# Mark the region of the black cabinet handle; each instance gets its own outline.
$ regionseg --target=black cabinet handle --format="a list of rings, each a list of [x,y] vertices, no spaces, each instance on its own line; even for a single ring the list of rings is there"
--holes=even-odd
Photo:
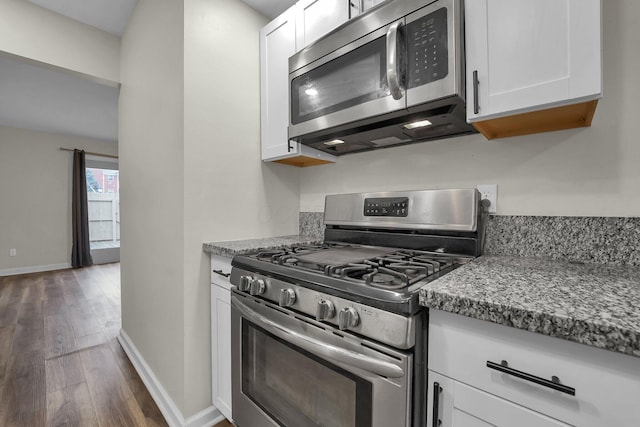
[[[437,427],[441,425],[441,421],[439,419],[439,403],[440,393],[443,391],[438,382],[434,382],[433,389],[433,399],[432,422],[432,427]]]
[[[291,141],[288,141],[287,144],[287,152],[291,152],[293,149],[292,144],[291,146]]]
[[[474,72],[473,70],[473,85],[474,107],[474,114],[478,114],[479,112],[478,88],[479,87],[478,72],[476,69]]]
[[[225,273],[221,270],[212,270],[213,272],[226,278],[230,277],[230,273]]]
[[[557,376],[553,376],[551,380],[532,375],[525,372],[508,367],[508,362],[504,360],[499,364],[489,361],[485,362],[487,367],[507,374],[515,377],[547,387],[570,395],[575,397],[575,388],[564,385],[559,383],[559,379]]]

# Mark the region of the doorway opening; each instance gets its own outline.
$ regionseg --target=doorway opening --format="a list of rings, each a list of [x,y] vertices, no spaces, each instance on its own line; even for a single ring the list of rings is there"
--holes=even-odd
[[[89,231],[91,253],[94,264],[102,264],[120,261],[120,200],[119,193],[120,183],[118,166],[117,162],[96,161],[87,159],[86,164],[87,197],[88,209]]]

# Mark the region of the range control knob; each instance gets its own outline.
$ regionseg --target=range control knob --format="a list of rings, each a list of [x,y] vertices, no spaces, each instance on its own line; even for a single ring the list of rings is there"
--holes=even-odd
[[[258,279],[251,282],[249,291],[250,295],[254,296],[263,294],[265,292],[266,286],[264,280]]]
[[[249,291],[251,283],[253,282],[253,278],[250,276],[241,276],[240,281],[238,287],[239,290],[245,292]]]
[[[328,300],[320,300],[317,305],[316,316],[316,320],[321,321],[330,319],[335,316],[335,308],[332,302]]]
[[[295,303],[296,299],[296,295],[294,290],[289,288],[285,288],[287,289],[282,289],[280,290],[279,301],[279,305],[282,307],[287,307],[291,306]]]
[[[339,312],[338,319],[338,325],[340,330],[344,330],[356,327],[359,323],[359,316],[356,310],[352,307],[348,307],[343,309]]]

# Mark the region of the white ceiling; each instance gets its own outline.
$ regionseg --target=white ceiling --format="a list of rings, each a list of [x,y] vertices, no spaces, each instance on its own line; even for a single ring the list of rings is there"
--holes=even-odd
[[[118,36],[122,36],[129,18],[138,0],[29,0],[30,2],[80,22],[87,24]]]
[[[101,85],[78,76],[20,61],[10,56],[0,56],[0,125],[93,138],[117,142],[118,128],[117,115],[118,89]],[[32,3],[115,35],[122,36],[130,16],[138,0],[28,0]],[[274,18],[295,3],[295,0],[241,0],[269,18]]]
[[[100,84],[63,72],[25,63],[8,57],[0,57],[0,125],[31,129],[46,132],[61,133],[117,142],[118,126],[118,89]]]
[[[279,15],[294,4],[295,4],[296,0],[240,0],[242,1],[256,10],[260,12],[267,17],[272,19]]]

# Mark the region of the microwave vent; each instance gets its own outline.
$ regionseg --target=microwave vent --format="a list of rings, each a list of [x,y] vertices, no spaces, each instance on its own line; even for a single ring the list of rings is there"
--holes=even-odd
[[[381,138],[379,139],[371,140],[371,143],[376,147],[383,147],[404,143],[409,142],[412,140],[410,139],[401,139],[393,136],[391,137]]]

